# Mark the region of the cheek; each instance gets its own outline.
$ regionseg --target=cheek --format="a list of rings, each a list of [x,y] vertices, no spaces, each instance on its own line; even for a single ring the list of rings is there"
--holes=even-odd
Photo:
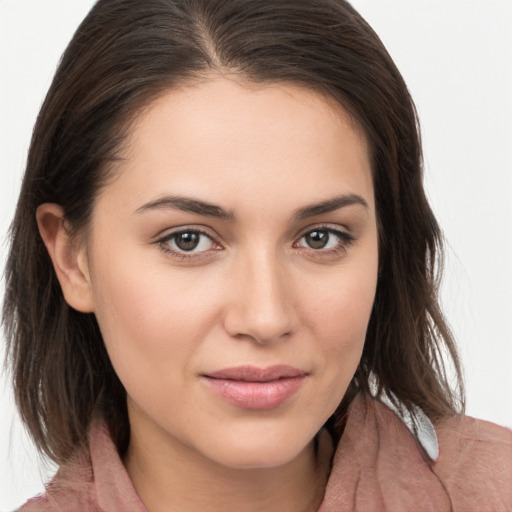
[[[325,281],[318,285],[308,301],[310,305],[309,310],[310,322],[314,323],[319,330],[325,333],[325,337],[330,338],[334,346],[343,346],[343,339],[349,344],[358,341],[364,341],[368,322],[373,306],[377,281],[377,266],[375,257],[375,265],[372,261],[367,265],[358,266],[361,268],[348,267],[340,272],[329,281]]]
[[[157,415],[164,405],[173,409],[181,407],[178,398],[186,392],[186,378],[193,364],[193,355],[203,335],[205,314],[191,295],[179,293],[177,284],[165,282],[165,273],[150,271],[133,272],[121,265],[111,271],[101,272],[101,286],[97,287],[97,318],[111,362],[128,395],[146,411],[153,411],[150,415]]]
[[[332,407],[336,408],[343,396],[359,364],[364,345],[369,320],[373,306],[377,281],[377,257],[375,256],[357,265],[348,265],[343,269],[328,283],[324,281],[318,285],[308,301],[309,307],[303,311],[306,319],[313,331],[313,335],[322,354],[321,371],[324,376],[326,394],[332,391]]]
[[[135,368],[143,369],[144,361],[154,369],[172,362],[184,364],[183,358],[187,351],[191,351],[200,338],[206,323],[209,312],[205,306],[207,302],[204,294],[199,296],[196,290],[181,282],[179,277],[165,269],[154,265],[149,268],[147,264],[132,257],[131,261],[127,259],[110,260],[97,265],[95,275],[94,292],[96,316],[108,351],[116,370],[120,374],[133,372]]]
[[[308,302],[309,307],[304,309],[303,314],[304,324],[309,326],[314,351],[312,358],[316,361],[315,370],[316,385],[313,394],[309,397],[303,411],[312,422],[321,418],[324,423],[335,412],[342,400],[358,367],[364,346],[367,327],[373,304],[377,274],[370,271],[362,275],[357,273],[350,274],[340,273],[336,283],[329,286],[318,286]]]

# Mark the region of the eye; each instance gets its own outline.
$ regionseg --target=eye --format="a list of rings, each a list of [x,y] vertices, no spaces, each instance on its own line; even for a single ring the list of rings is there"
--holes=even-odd
[[[209,251],[218,249],[219,247],[209,235],[201,231],[192,229],[186,229],[172,233],[157,241],[163,251],[179,256],[193,255]]]
[[[297,244],[298,247],[307,248],[317,251],[323,251],[327,252],[341,250],[345,249],[349,244],[355,240],[353,236],[346,232],[329,228],[316,228],[302,235]]]

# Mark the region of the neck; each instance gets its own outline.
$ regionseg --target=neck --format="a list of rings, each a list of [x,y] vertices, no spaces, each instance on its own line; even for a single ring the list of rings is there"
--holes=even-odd
[[[231,510],[254,512],[264,510],[268,512],[315,512],[322,501],[329,473],[332,448],[330,437],[325,431],[321,433],[317,450],[313,441],[293,460],[282,466],[271,468],[245,469],[229,468],[204,458],[186,446],[155,446],[147,441],[148,436],[139,436],[133,431],[130,445],[124,461],[136,491],[149,512],[161,512],[171,510],[213,512]]]

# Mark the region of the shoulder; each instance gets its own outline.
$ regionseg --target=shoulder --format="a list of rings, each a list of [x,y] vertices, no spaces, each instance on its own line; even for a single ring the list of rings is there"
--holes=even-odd
[[[439,440],[440,452],[438,460],[433,466],[433,470],[443,483],[453,501],[458,504],[460,510],[479,510],[480,505],[482,510],[512,510],[512,431],[508,429],[486,421],[478,420],[468,416],[455,416],[436,423],[436,432]]]

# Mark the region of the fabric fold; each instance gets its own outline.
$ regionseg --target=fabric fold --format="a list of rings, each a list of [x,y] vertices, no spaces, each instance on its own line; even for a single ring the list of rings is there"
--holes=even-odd
[[[366,395],[358,395],[349,408],[346,427],[334,454],[332,468],[322,503],[318,512],[512,512],[512,431],[487,422],[459,416],[445,419],[435,426],[440,448],[439,459],[433,461],[404,423],[390,408]],[[148,512],[136,492],[104,423],[98,422],[92,427],[89,445],[79,452],[75,458],[59,470],[48,486],[45,495],[31,500],[21,508],[20,512]]]

